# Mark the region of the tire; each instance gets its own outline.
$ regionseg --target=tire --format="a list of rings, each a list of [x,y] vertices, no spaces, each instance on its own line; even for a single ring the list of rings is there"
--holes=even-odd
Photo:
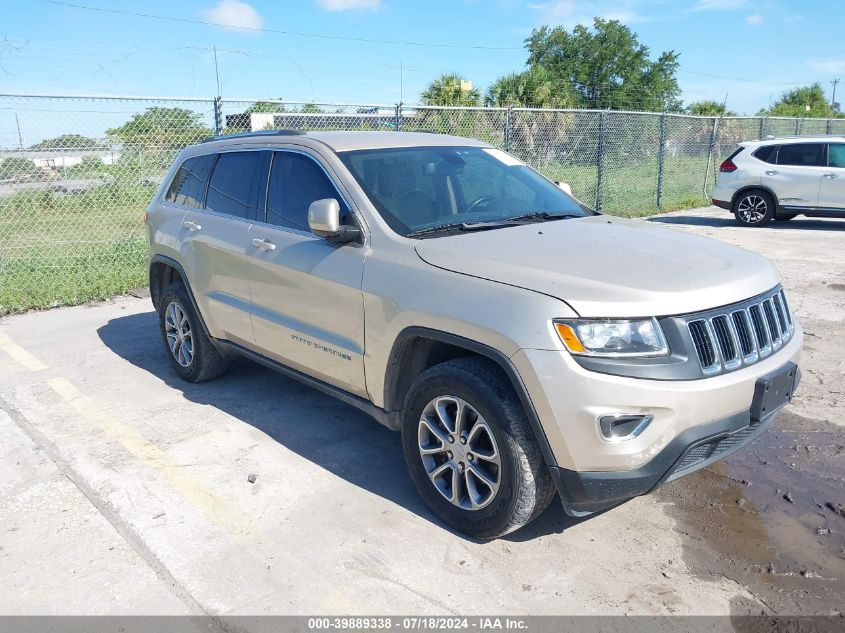
[[[214,379],[224,374],[229,369],[229,363],[215,348],[206,334],[194,309],[185,287],[182,283],[174,283],[165,288],[159,300],[159,314],[160,330],[166,354],[171,365],[180,378],[188,382],[197,383]]]
[[[484,539],[496,538],[524,526],[544,511],[554,497],[555,488],[520,402],[507,378],[494,362],[478,357],[466,357],[444,362],[423,372],[412,385],[406,398],[403,411],[402,432],[403,452],[414,484],[431,511],[448,525],[465,534]],[[463,435],[468,440],[465,444],[444,421],[457,413],[461,406]],[[496,490],[482,481],[479,472],[496,483]],[[432,453],[423,456],[424,449]]]
[[[749,227],[758,227],[766,225],[774,219],[776,207],[773,197],[766,191],[759,189],[752,189],[744,192],[735,199],[732,210],[739,225]]]
[[[798,216],[800,214],[794,213],[789,213],[791,214],[776,215],[774,218],[775,221],[782,222],[791,220]]]

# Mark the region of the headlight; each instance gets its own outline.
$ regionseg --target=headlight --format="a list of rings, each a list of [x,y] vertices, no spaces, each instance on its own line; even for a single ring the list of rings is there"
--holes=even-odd
[[[571,353],[592,356],[617,357],[650,357],[667,355],[670,350],[656,318],[634,320],[599,320],[577,319],[562,321],[554,321],[554,326],[562,342]]]

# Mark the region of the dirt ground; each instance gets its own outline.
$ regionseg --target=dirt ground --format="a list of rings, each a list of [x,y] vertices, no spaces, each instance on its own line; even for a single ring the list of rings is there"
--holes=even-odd
[[[845,221],[798,219],[762,229],[741,229],[726,212],[711,208],[657,216],[650,221],[711,236],[766,255],[778,264],[791,307],[806,331],[802,386],[767,434],[727,460],[607,512],[580,521],[566,517],[557,503],[527,529],[486,544],[457,535],[438,523],[419,500],[406,473],[398,437],[352,408],[249,362],[239,363],[221,380],[194,386],[176,380],[161,350],[156,317],[147,298],[123,297],[102,303],[0,318],[0,587],[0,614],[649,614],[839,614],[845,596]]]

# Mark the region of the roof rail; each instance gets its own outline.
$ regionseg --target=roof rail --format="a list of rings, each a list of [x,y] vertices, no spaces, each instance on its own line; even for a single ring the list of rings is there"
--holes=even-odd
[[[217,135],[203,139],[202,143],[217,141],[226,139],[239,138],[247,138],[269,136],[294,136],[305,135],[305,132],[293,129],[282,129],[278,130],[266,130],[245,132],[230,134]]]
[[[830,134],[821,133],[817,134],[788,135],[777,136],[769,134],[758,140],[768,141],[769,140],[790,139],[813,138],[825,137],[826,138],[845,138],[845,134]]]

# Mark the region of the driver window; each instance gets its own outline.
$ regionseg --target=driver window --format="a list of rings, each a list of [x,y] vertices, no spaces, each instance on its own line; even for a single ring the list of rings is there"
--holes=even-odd
[[[342,220],[349,213],[343,200],[324,171],[313,159],[300,153],[285,151],[276,151],[273,157],[268,188],[266,214],[266,222],[273,225],[305,231],[309,231],[308,218],[308,210],[311,203],[317,200],[328,198],[335,198],[340,203]]]

